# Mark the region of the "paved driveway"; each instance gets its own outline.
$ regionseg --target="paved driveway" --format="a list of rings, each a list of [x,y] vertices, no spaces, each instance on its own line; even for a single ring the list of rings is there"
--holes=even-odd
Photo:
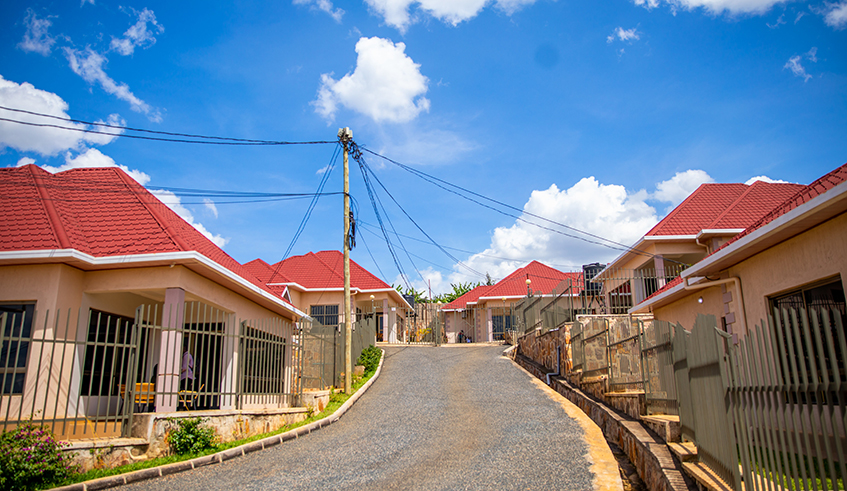
[[[450,490],[457,489],[592,490],[593,477],[589,469],[588,448],[582,427],[557,403],[532,381],[532,377],[501,356],[504,346],[421,347],[387,347],[383,372],[363,397],[336,423],[297,440],[213,466],[130,485],[123,489],[140,490],[173,490],[206,489],[236,491],[275,489],[296,490],[383,489]]]

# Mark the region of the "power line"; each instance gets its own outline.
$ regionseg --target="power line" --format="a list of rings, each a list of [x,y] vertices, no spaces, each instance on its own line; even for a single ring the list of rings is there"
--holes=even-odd
[[[423,229],[406,211],[393,196],[375,174],[370,169],[359,152],[359,157],[357,160],[363,168],[363,172],[365,170],[374,177],[376,181],[407,218],[412,222],[419,231],[431,241],[431,243],[437,247],[452,260],[469,271],[480,276],[484,277],[484,275],[463,263],[445,249],[439,244],[428,234]]]
[[[337,141],[305,141],[301,142],[235,138],[193,134],[160,131],[114,125],[106,123],[91,122],[41,113],[20,109],[0,106],[0,109],[68,122],[106,128],[160,135],[178,137],[182,138],[165,138],[118,133],[87,128],[77,128],[45,123],[38,123],[5,118],[0,118],[1,121],[30,126],[53,128],[79,132],[146,140],[180,143],[245,146],[271,146],[292,145],[337,144]],[[184,138],[193,138],[190,141]]]
[[[463,253],[505,261],[514,261],[521,262],[525,261],[524,259],[510,258],[502,257],[453,247],[447,246],[441,246],[447,249]],[[566,268],[582,268],[582,266],[573,264],[565,265],[550,263],[545,263],[551,266]],[[432,244],[428,241],[406,235],[398,234],[408,239],[431,245]],[[373,227],[375,226],[365,221],[360,220],[360,225],[367,227]]]
[[[497,200],[475,192],[423,172],[384,156],[363,147],[363,151],[383,159],[444,190],[496,212],[533,226],[575,239],[616,250],[631,252],[650,257],[656,257],[657,255],[631,247],[603,237],[532,213]],[[599,240],[597,241],[570,234],[526,220],[516,215],[511,214],[487,205],[447,187],[449,186],[503,207],[514,210],[535,218]],[[669,258],[663,258],[667,261],[684,265],[686,264]]]
[[[305,213],[282,258],[278,263],[271,277],[267,283],[272,283],[274,278],[277,274],[284,260],[288,258],[291,251],[304,230],[320,197],[338,158],[340,146],[336,146],[329,163],[321,179],[317,190]]]

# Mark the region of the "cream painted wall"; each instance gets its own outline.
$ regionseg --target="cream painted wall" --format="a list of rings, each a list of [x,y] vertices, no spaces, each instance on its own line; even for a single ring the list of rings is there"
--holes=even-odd
[[[753,257],[731,268],[730,274],[741,277],[748,322],[750,327],[767,318],[767,297],[792,290],[804,285],[840,275],[843,284],[847,271],[847,214],[842,214],[798,236],[792,238]]]
[[[692,330],[697,314],[710,314],[715,316],[718,320],[718,325],[720,325],[720,318],[725,315],[724,306],[722,299],[723,294],[721,286],[718,286],[699,290],[694,290],[687,296],[677,301],[662,307],[656,309],[653,313],[655,319],[667,321],[673,323],[680,323],[686,330]],[[727,291],[733,291],[732,285],[727,285]],[[700,296],[704,300],[701,305],[697,300]]]

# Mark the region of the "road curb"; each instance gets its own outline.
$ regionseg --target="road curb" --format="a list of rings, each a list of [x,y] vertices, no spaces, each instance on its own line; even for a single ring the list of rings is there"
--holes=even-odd
[[[368,389],[380,375],[385,357],[385,350],[383,349],[377,370],[371,378],[361,387],[337,410],[332,414],[311,423],[280,434],[271,436],[212,454],[188,460],[97,479],[50,489],[54,491],[91,491],[112,488],[127,484],[156,478],[198,468],[203,466],[219,464],[254,452],[259,451],[308,434],[338,421]]]

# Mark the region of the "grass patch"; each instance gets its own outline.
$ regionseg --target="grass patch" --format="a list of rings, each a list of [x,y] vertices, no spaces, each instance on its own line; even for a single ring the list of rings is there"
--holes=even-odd
[[[327,405],[322,411],[302,421],[290,424],[273,431],[234,441],[221,443],[214,447],[194,454],[171,455],[133,463],[109,469],[95,469],[82,473],[74,475],[60,482],[54,483],[50,487],[57,487],[120,474],[136,471],[183,461],[212,454],[286,432],[303,426],[331,415],[337,411],[352,395],[333,392]],[[364,377],[353,382],[352,391],[354,395],[374,374],[376,370],[365,373]]]

